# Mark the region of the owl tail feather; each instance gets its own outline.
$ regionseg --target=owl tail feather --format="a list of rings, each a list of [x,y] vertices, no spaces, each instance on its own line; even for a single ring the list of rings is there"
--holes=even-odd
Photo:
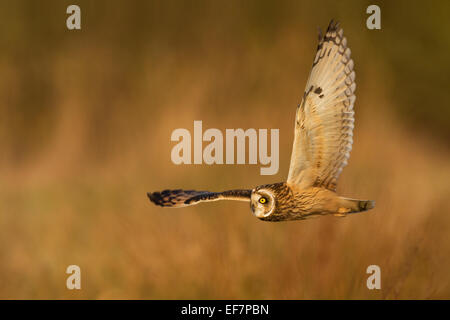
[[[375,207],[375,201],[371,200],[361,200],[348,198],[340,197],[342,207],[342,211],[340,208],[337,215],[344,214],[342,215],[349,214],[363,212],[371,209]]]

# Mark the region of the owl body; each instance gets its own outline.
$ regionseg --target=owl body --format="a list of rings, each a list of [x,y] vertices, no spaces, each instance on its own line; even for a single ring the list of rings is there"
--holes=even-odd
[[[354,206],[343,198],[339,197],[336,193],[327,189],[320,187],[313,187],[302,189],[284,182],[260,186],[252,190],[251,201],[251,209],[255,216],[264,221],[273,221],[302,220],[313,217],[322,215],[333,214],[338,215],[351,212]],[[267,199],[262,201],[261,198]]]

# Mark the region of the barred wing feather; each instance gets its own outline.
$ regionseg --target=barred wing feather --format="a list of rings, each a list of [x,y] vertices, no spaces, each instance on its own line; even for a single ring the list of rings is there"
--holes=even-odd
[[[301,188],[316,186],[324,187],[335,191],[338,178],[349,158],[353,140],[354,114],[353,107],[355,100],[354,92],[356,87],[355,80],[354,64],[351,58],[351,52],[347,45],[347,41],[343,34],[343,30],[332,20],[324,37],[319,36],[319,44],[312,68],[306,87],[302,102],[297,109],[295,128],[295,135],[289,173],[287,182],[292,185],[296,185]]]

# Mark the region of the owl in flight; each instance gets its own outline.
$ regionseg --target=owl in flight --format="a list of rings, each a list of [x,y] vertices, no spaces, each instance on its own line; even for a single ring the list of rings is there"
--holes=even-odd
[[[315,216],[332,214],[338,216],[365,211],[374,207],[375,201],[351,199],[339,196],[335,193],[338,178],[343,168],[347,165],[353,141],[354,113],[353,108],[355,100],[355,80],[354,63],[343,32],[338,23],[331,21],[324,36],[319,33],[319,43],[301,104],[297,108],[295,122],[295,133],[288,177],[286,182],[258,186],[252,190],[234,190],[218,192],[187,190],[168,190],[146,194],[154,204],[165,207],[182,207],[210,201],[227,200],[249,201],[253,214],[261,220],[270,221],[302,220]]]

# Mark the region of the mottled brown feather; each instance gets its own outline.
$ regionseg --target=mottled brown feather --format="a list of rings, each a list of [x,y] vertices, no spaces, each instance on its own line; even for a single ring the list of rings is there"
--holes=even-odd
[[[347,46],[347,40],[343,35],[343,31],[337,24],[332,21],[329,26],[325,35],[320,38],[317,52],[315,57],[302,102],[298,107],[295,125],[295,135],[289,173],[287,183],[293,185],[298,185],[302,188],[315,187],[323,187],[333,191],[335,190],[338,178],[343,168],[347,163],[352,145],[354,116],[353,107],[355,99],[355,74],[350,50]]]

